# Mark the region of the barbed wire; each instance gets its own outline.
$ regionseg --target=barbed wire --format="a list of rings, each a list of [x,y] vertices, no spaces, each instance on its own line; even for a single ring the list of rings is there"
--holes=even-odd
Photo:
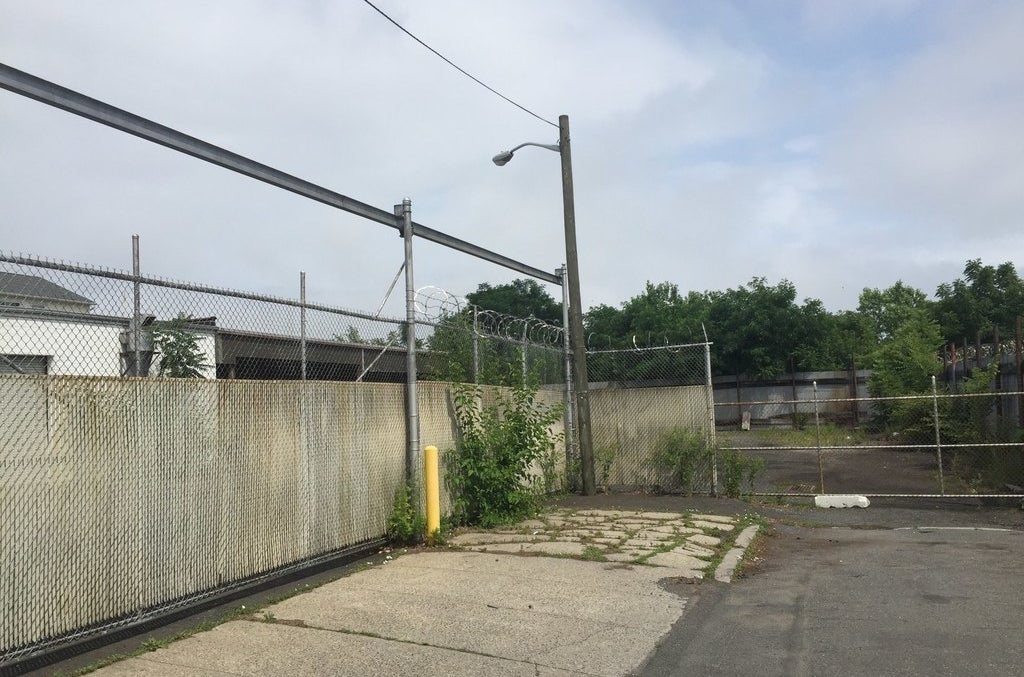
[[[587,352],[632,352],[656,350],[666,350],[670,352],[677,352],[681,349],[699,345],[704,346],[708,341],[698,340],[687,342],[671,341],[667,334],[661,336],[661,341],[654,333],[648,332],[646,337],[634,333],[626,342],[620,337],[592,332],[586,336]]]
[[[440,322],[446,317],[457,315],[467,303],[465,299],[449,292],[443,288],[432,285],[427,285],[416,290],[414,300],[415,309],[419,319],[429,322]]]
[[[525,342],[543,345],[560,346],[564,340],[564,328],[558,325],[551,324],[532,316],[525,318],[518,317],[491,310],[477,308],[475,313],[476,323],[476,331],[481,334],[499,337],[512,341]]]

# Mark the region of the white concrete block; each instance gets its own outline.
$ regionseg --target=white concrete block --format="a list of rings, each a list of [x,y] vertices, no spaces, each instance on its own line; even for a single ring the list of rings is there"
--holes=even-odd
[[[864,508],[868,507],[870,503],[867,497],[858,495],[817,495],[815,498],[815,506],[826,508],[840,508],[859,507]]]

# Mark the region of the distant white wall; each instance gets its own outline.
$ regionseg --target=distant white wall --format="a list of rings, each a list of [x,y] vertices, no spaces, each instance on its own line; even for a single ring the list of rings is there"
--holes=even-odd
[[[64,318],[52,318],[0,316],[0,354],[13,355],[47,355],[50,375],[107,376],[120,376],[122,368],[120,335],[128,323],[121,324],[114,320],[71,320]],[[198,345],[204,356],[204,378],[216,378],[216,360],[215,339],[212,333],[197,333]]]

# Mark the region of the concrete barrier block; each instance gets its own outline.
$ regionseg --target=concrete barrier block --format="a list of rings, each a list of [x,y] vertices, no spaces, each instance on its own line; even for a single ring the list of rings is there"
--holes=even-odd
[[[859,495],[819,495],[815,497],[815,506],[823,508],[845,508],[856,507],[865,508],[869,506],[870,502],[867,497]]]

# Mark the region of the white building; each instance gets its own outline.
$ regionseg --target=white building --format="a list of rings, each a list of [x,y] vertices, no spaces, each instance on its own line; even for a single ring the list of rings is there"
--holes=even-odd
[[[130,324],[129,319],[91,314],[92,301],[40,277],[0,272],[0,373],[100,376],[119,376],[125,373],[125,340]],[[216,377],[216,352],[215,327],[188,326],[188,331],[197,338],[198,347],[204,356],[203,375],[208,378]],[[160,358],[156,355],[151,373],[156,374]]]

